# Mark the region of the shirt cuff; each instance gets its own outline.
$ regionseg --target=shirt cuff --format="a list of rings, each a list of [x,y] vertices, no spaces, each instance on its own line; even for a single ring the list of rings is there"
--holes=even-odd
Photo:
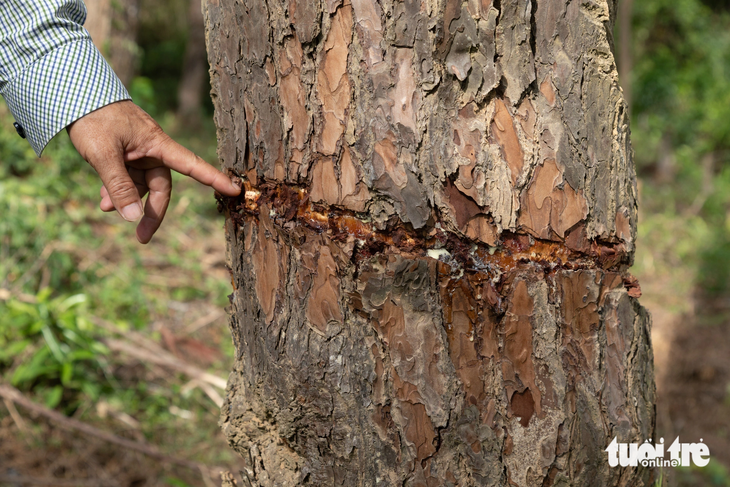
[[[3,95],[10,110],[21,127],[35,152],[39,157],[49,141],[61,130],[84,115],[113,102],[130,99],[127,90],[89,38],[68,43],[48,53],[29,66],[19,75],[4,87]]]

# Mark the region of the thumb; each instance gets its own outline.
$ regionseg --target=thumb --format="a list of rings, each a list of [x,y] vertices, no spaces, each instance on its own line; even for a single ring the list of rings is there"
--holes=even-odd
[[[138,220],[143,214],[143,209],[139,192],[128,172],[126,167],[120,156],[102,164],[92,164],[98,173],[107,191],[112,203],[123,219],[132,222]]]

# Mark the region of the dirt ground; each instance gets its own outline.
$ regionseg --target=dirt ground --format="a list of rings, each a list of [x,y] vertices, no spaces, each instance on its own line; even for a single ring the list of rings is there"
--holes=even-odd
[[[195,417],[198,423],[204,423],[209,434],[199,433],[203,441],[191,442],[162,431],[156,433],[153,446],[184,465],[179,465],[169,460],[155,458],[81,433],[63,429],[56,423],[26,410],[20,405],[9,404],[0,399],[0,487],[23,487],[36,485],[80,487],[92,486],[107,487],[209,487],[221,485],[220,472],[226,469],[237,473],[243,462],[233,453],[227,456],[233,459],[221,465],[202,465],[190,460],[207,451],[229,452],[223,432],[215,426],[218,420],[218,409],[212,403],[205,417]],[[162,336],[167,349],[188,363],[203,366],[209,365],[207,354],[221,353],[200,340],[176,340],[169,331]],[[101,419],[99,406],[90,424],[99,430],[112,433],[121,438],[150,444],[133,424],[126,426],[112,413]],[[124,371],[116,369],[115,374],[139,381],[160,381],[156,374],[168,373],[160,370],[151,370],[139,363],[130,365]],[[215,336],[228,333],[224,322],[208,328]],[[225,377],[227,371],[221,371],[217,375]]]
[[[216,426],[218,419],[218,409],[212,403],[205,417],[194,418],[200,424],[204,423],[209,434],[199,433],[203,441],[193,442],[162,431],[155,434],[154,447],[180,462],[193,465],[178,465],[169,460],[159,459],[76,432],[63,429],[56,423],[26,410],[20,405],[9,404],[0,399],[0,487],[24,487],[34,485],[61,486],[146,487],[209,487],[221,485],[219,472],[226,470],[237,472],[242,466],[242,460],[232,451],[228,457],[233,459],[222,464],[201,466],[186,460],[196,458],[203,452],[229,452],[223,433]],[[99,430],[112,433],[121,438],[150,444],[135,425],[125,426],[113,413],[103,418],[99,417],[101,409],[97,406],[97,413],[90,424]],[[204,355],[217,352],[199,341],[171,340],[168,332],[167,349],[175,348],[175,355],[191,364],[208,365]],[[159,381],[159,377],[146,377],[151,374],[162,374],[161,370],[151,370],[138,363],[115,373],[138,380]],[[223,333],[228,333],[224,323],[217,323]],[[226,370],[217,374],[224,378]]]
[[[201,473],[178,467],[174,467],[150,458],[142,454],[122,448],[79,434],[70,433],[49,424],[44,419],[33,419],[29,430],[21,434],[11,417],[7,416],[0,421],[0,487],[16,487],[38,485],[79,487],[83,486],[138,487],[154,485],[160,480],[159,485],[169,485],[164,478],[175,477],[190,485],[203,485]]]
[[[126,425],[111,413],[104,419],[97,403],[97,415],[91,414],[94,427],[126,439],[153,443],[168,455],[182,461],[203,456],[208,452],[226,452],[231,460],[221,465],[208,465],[203,469],[178,465],[96,439],[83,434],[62,429],[56,424],[0,399],[0,487],[58,486],[143,487],[209,487],[221,485],[220,469],[236,472],[242,467],[242,460],[230,450],[223,434],[217,426],[219,409],[211,402],[203,417],[194,417],[198,424],[205,424],[206,428],[197,432],[195,439],[177,437],[156,427],[153,441],[146,441],[138,426]],[[231,340],[224,311],[213,303],[199,300],[181,302],[170,299],[167,309],[153,312],[146,335],[159,335],[161,345],[167,352],[183,362],[203,369],[221,378],[227,377],[232,358],[223,355],[221,342]],[[205,232],[188,237],[173,227],[168,238],[181,240],[185,250],[198,246],[202,248],[201,266],[205,277],[228,282],[228,272],[225,268],[225,242],[219,234],[215,239]],[[166,294],[179,287],[189,287],[195,280],[157,257],[170,245],[161,237],[146,247],[141,255],[143,264],[150,274],[149,281]],[[155,383],[163,387],[186,384],[188,380],[169,369],[152,365],[147,367],[139,360],[127,357],[113,373],[122,381]],[[112,266],[119,249],[110,244],[94,254],[95,259],[109,261]],[[109,231],[111,225],[101,225],[100,231]],[[119,239],[112,233],[109,238],[112,243]]]
[[[721,302],[707,300],[700,296],[694,296],[693,311],[679,315],[668,311],[657,288],[662,288],[661,283],[646,282],[641,284],[647,291],[640,301],[651,312],[653,321],[652,336],[655,358],[657,389],[657,439],[663,437],[668,445],[678,436],[683,443],[704,441],[709,447],[711,460],[717,462],[727,470],[730,466],[730,308]],[[669,487],[730,485],[727,475],[722,473],[713,475],[708,471],[692,471],[670,469],[663,471]]]

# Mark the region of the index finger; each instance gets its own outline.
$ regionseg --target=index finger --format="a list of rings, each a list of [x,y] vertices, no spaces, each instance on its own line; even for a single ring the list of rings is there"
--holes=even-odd
[[[161,161],[167,167],[177,172],[190,177],[201,183],[211,187],[220,193],[227,196],[236,196],[241,193],[241,188],[232,182],[229,177],[203,160],[203,159],[165,135],[165,139],[156,144],[148,155]]]

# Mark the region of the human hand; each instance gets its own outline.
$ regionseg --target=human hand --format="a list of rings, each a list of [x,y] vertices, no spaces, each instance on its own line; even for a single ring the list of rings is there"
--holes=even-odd
[[[126,100],[107,105],[84,116],[67,127],[68,134],[77,151],[98,173],[102,181],[100,209],[106,212],[117,210],[124,220],[132,222],[142,218],[136,230],[138,242],[147,244],[162,222],[170,200],[171,190],[171,169],[193,178],[227,196],[237,196],[241,190],[229,178],[194,154],[171,139],[149,115],[131,101]],[[143,211],[141,199],[149,192]]]

